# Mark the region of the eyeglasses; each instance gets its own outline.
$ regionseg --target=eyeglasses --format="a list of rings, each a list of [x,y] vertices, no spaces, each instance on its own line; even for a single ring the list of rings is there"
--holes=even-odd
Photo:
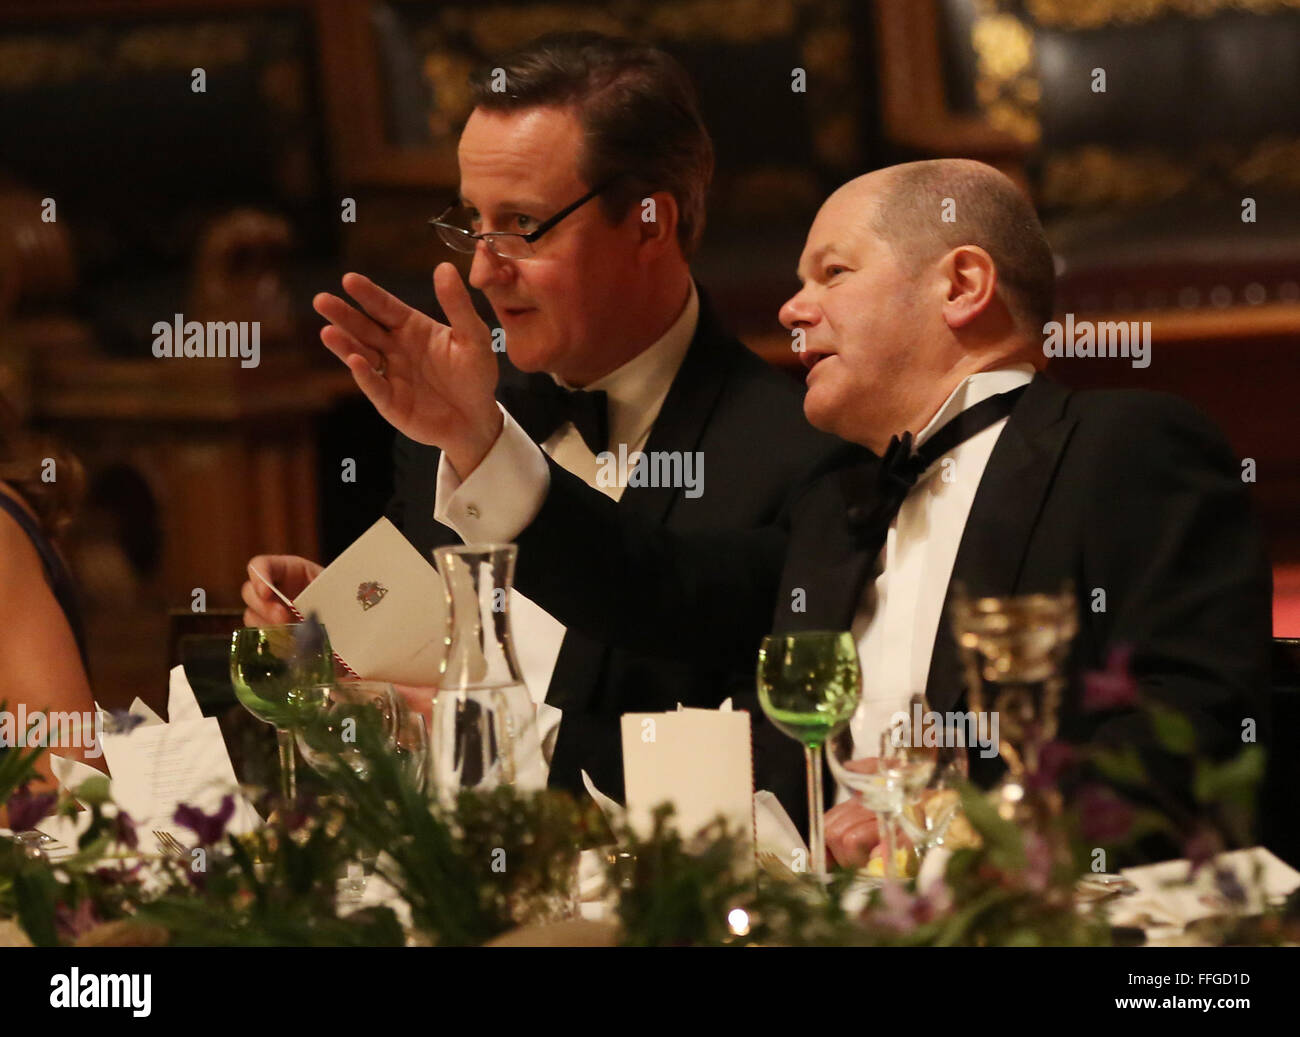
[[[437,231],[442,241],[455,251],[473,254],[479,241],[483,241],[494,254],[502,258],[513,259],[530,258],[534,253],[534,243],[544,234],[589,201],[600,195],[613,183],[612,179],[603,183],[543,222],[530,233],[502,232],[475,233],[444,221],[445,216],[458,206],[452,205],[438,217],[428,221]]]

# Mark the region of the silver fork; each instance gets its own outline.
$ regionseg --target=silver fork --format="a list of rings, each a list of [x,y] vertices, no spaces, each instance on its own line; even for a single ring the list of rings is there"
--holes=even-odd
[[[190,848],[180,842],[176,836],[169,832],[165,835],[177,856],[186,857],[190,855]]]
[[[161,853],[167,856],[180,857],[187,857],[189,852],[170,832],[154,829],[153,833]]]

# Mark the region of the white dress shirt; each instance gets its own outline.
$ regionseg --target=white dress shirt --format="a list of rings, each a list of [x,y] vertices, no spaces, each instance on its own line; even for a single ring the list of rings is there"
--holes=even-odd
[[[495,444],[467,479],[461,480],[443,454],[438,468],[434,518],[453,529],[466,543],[510,543],[534,520],[549,490],[549,473],[542,451],[562,467],[615,500],[621,499],[624,484],[598,485],[598,460],[571,422],[564,423],[539,448],[503,408],[504,426]],[[622,443],[629,454],[642,450],[693,338],[698,321],[699,300],[693,281],[681,313],[661,338],[631,360],[585,388],[607,393],[610,438],[609,449],[617,454]],[[566,627],[525,596],[512,589],[511,620],[514,645],[527,686],[537,707],[544,759],[549,768],[563,712],[544,702]]]
[[[851,724],[856,757],[875,757],[890,717],[898,710],[905,710],[912,695],[925,692],[933,647],[956,557],[972,503],[990,456],[1007,419],[1003,418],[953,449],[924,472],[908,494],[890,526],[884,546],[876,562],[876,576],[866,587],[852,625],[862,671],[862,700]],[[1028,364],[977,373],[962,381],[914,440],[918,447],[955,416],[987,398],[1030,383],[1035,370]],[[847,798],[842,788],[837,798]]]

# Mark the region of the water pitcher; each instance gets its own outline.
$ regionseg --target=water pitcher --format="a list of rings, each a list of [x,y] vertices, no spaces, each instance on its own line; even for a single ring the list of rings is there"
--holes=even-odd
[[[512,643],[509,606],[517,549],[515,545],[488,544],[434,549],[434,556],[445,585],[450,607],[452,644],[443,682],[434,702],[430,736],[432,796],[444,806],[452,806],[460,789],[488,790],[507,783],[526,791],[544,788],[545,773],[533,701],[524,682]]]

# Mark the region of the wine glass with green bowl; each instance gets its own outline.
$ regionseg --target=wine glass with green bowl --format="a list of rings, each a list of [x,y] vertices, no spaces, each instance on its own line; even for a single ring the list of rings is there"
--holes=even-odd
[[[848,723],[857,709],[861,688],[860,667],[854,638],[848,631],[811,631],[765,636],[760,648],[757,673],[759,703],[765,714],[779,730],[804,745],[809,801],[809,848],[812,855],[812,872],[822,882],[827,878],[823,820],[824,806],[822,767],[823,748],[828,738]]]
[[[252,715],[276,728],[280,766],[280,793],[286,804],[296,797],[293,732],[298,704],[296,696],[300,690],[332,682],[334,678],[333,654],[324,627],[310,621],[304,623],[236,630],[232,636],[230,659],[231,680],[239,701]]]

